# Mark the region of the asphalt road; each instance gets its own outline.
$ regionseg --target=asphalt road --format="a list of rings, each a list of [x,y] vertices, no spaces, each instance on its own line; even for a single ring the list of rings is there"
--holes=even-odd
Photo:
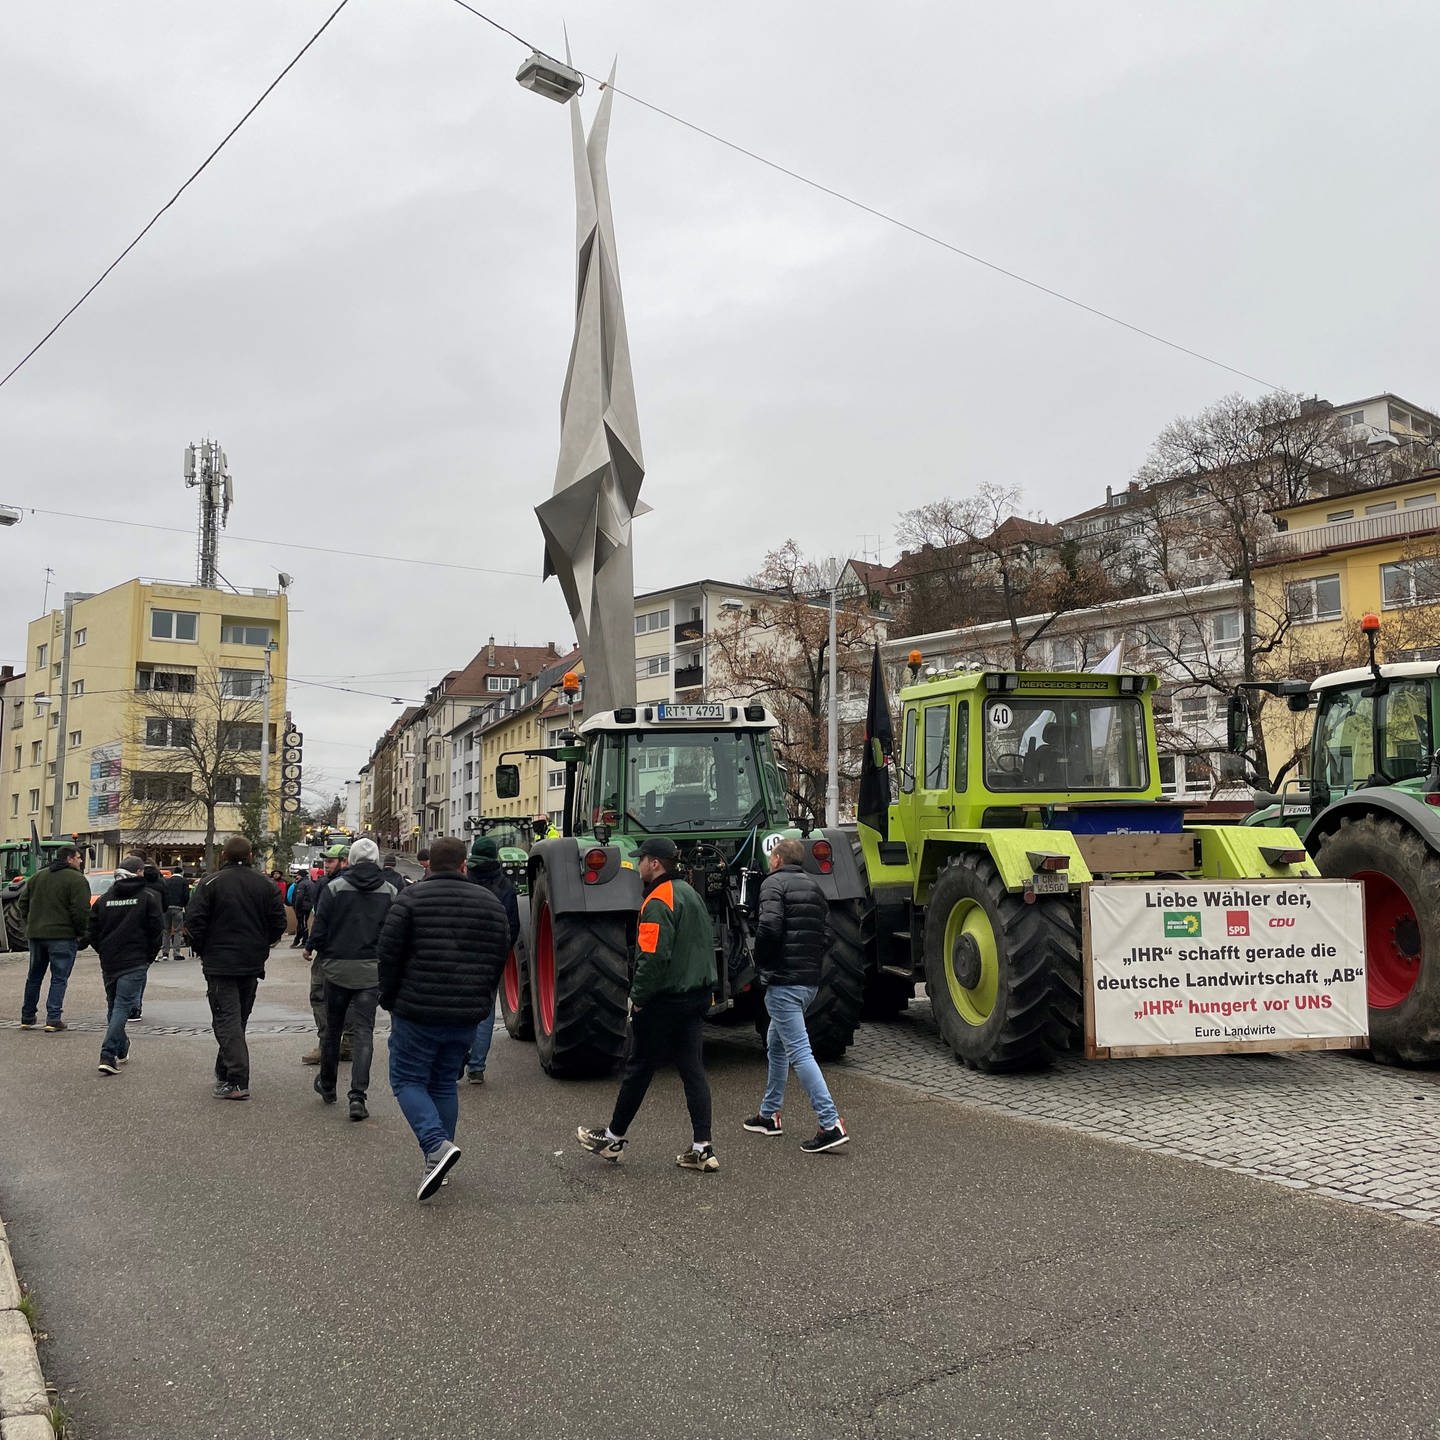
[[[527,1047],[497,1035],[487,1086],[461,1089],[461,1161],[438,1201],[414,1202],[420,1156],[383,1082],[383,1044],[367,1124],[321,1106],[297,1057],[306,1048],[303,962],[277,949],[255,1018],[253,1102],[213,1101],[199,975],[191,964],[155,966],[129,1068],[113,1080],[96,1075],[101,999],[93,952],[81,957],[64,1036],[16,1030],[23,960],[0,963],[0,1213],[51,1336],[41,1354],[87,1440],[307,1437],[902,1437],[1404,1437],[1440,1435],[1434,1293],[1440,1238],[1432,1229],[837,1072],[836,1092],[856,1138],[846,1152],[807,1158],[796,1147],[810,1120],[800,1101],[782,1141],[742,1133],[763,1081],[756,1054],[724,1040],[710,1047],[722,1172],[712,1177],[676,1171],[672,1158],[687,1136],[678,1084],[658,1082],[619,1168],[575,1148],[574,1125],[605,1119],[614,1086],[549,1082]]]

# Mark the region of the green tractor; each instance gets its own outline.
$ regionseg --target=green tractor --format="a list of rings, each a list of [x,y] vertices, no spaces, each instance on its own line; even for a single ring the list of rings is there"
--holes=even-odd
[[[1361,623],[1371,646],[1368,666],[1323,675],[1311,682],[1292,680],[1257,682],[1250,686],[1285,699],[1294,712],[1315,711],[1305,780],[1292,781],[1279,792],[1255,792],[1257,811],[1244,821],[1247,826],[1298,830],[1322,875],[1358,879],[1364,885],[1366,961],[1371,1051],[1375,1058],[1394,1064],[1432,1064],[1440,1060],[1440,751],[1435,743],[1440,706],[1440,665],[1433,661],[1379,665],[1374,649],[1379,619],[1367,615]],[[1230,703],[1230,750],[1243,754],[1249,739],[1249,710],[1243,695]]]
[[[464,828],[475,834],[489,836],[496,841],[499,862],[521,898],[520,909],[521,932],[508,958],[498,996],[503,1022],[512,1038],[527,1041],[534,1039],[534,1014],[528,984],[525,978],[529,945],[528,882],[528,855],[534,835],[525,821],[513,816],[480,816],[467,819]]]
[[[711,1019],[719,1024],[765,1023],[752,948],[760,887],[771,848],[786,835],[803,838],[806,867],[830,898],[830,942],[819,993],[807,1019],[813,1046],[821,1058],[840,1056],[852,1038],[863,1006],[865,883],[850,842],[840,830],[803,833],[787,816],[771,735],[778,723],[761,704],[725,703],[640,705],[592,715],[559,746],[512,753],[543,756],[567,766],[564,835],[533,844],[527,860],[528,942],[502,982],[500,999],[506,1022],[528,994],[539,1060],[548,1074],[568,1078],[610,1073],[623,1055],[631,951],[643,892],[635,862],[639,846],[649,834],[673,838],[681,853],[680,873],[706,901],[713,920],[718,979]],[[519,796],[519,768],[501,757],[495,785],[501,799]]]
[[[1156,675],[1000,672],[964,669],[919,680],[919,654],[911,659],[911,684],[902,689],[898,795],[883,814],[883,830],[862,822],[858,837],[874,901],[874,941],[868,978],[874,1010],[924,980],[941,1034],[959,1060],[978,1071],[1009,1072],[1038,1069],[1080,1045],[1084,1020],[1081,889],[1096,879],[1290,878],[1317,873],[1297,837],[1232,826],[1187,825],[1182,807],[1162,801],[1151,696],[1159,683]]]
[[[23,950],[27,948],[25,929],[13,912],[13,904],[27,880],[39,870],[48,866],[61,846],[74,844],[73,840],[0,841],[0,912],[4,913],[0,930],[6,950]]]

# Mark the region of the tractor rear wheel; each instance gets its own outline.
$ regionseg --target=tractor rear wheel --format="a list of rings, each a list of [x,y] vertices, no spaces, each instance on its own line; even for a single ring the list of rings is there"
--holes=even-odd
[[[1081,944],[1074,907],[1066,896],[1037,897],[1032,904],[1008,891],[989,857],[984,852],[968,852],[948,862],[939,873],[925,917],[925,974],[934,1014],[945,1042],[966,1066],[988,1072],[1013,1072],[1042,1068],[1076,1045],[1082,1030]]]
[[[586,1078],[611,1074],[624,1053],[629,980],[628,961],[630,923],[624,914],[555,913],[551,907],[549,879],[543,870],[536,875],[532,904],[533,942],[529,965],[538,1058],[546,1073],[558,1078]]]
[[[23,951],[28,949],[25,924],[20,920],[12,897],[9,903],[0,902],[0,912],[3,912],[3,930],[0,935],[4,942],[4,948],[8,951]]]
[[[806,1023],[813,1051],[817,1059],[824,1061],[839,1059],[852,1041],[864,1007],[866,974],[864,935],[867,914],[862,901],[841,901],[831,905],[829,915],[830,945],[824,961],[816,997],[806,1015]]]
[[[508,1034],[518,1041],[533,1041],[535,1037],[534,1009],[529,975],[530,919],[528,896],[517,896],[520,908],[520,932],[509,954],[498,990],[498,997],[502,1018]]]
[[[1355,879],[1364,884],[1366,963],[1371,1055],[1389,1064],[1430,1064],[1440,1060],[1440,859],[1416,832],[1400,821],[1373,815],[1341,820],[1338,828],[1318,841],[1314,858],[1323,875]]]

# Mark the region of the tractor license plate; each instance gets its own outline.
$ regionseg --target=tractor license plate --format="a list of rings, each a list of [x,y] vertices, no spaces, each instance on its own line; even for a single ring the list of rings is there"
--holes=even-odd
[[[1035,872],[1032,877],[1032,890],[1038,894],[1063,894],[1069,892],[1069,885],[1068,874],[1054,872]]]
[[[683,704],[660,704],[657,708],[657,718],[661,721],[722,721],[726,718],[724,705],[716,703],[685,703]]]

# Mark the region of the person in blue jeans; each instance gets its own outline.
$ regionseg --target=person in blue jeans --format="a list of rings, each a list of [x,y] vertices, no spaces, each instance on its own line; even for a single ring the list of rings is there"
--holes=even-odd
[[[804,1016],[816,996],[829,940],[829,903],[818,881],[804,870],[805,848],[800,840],[786,837],[771,852],[771,873],[761,885],[755,948],[756,965],[765,988],[764,1001],[770,1021],[767,1039],[768,1065],[767,1086],[757,1114],[744,1122],[745,1130],[774,1138],[783,1133],[782,1106],[790,1068],[794,1068],[820,1125],[816,1136],[801,1143],[802,1151],[813,1154],[836,1149],[848,1143],[850,1136],[813,1054]]]
[[[472,840],[467,869],[470,880],[491,891],[505,908],[512,948],[516,943],[520,927],[517,892],[499,860],[497,843],[491,836],[481,835]],[[465,1071],[470,1084],[484,1084],[486,1065],[494,1034],[494,1011],[477,1025],[465,1064]]]
[[[108,1024],[100,1046],[99,1074],[115,1076],[128,1058],[130,1043],[126,1025],[142,995],[149,966],[157,957],[165,931],[164,904],[155,887],[144,877],[145,863],[140,857],[127,856],[119,863],[113,888],[97,900],[91,916],[90,938],[99,955],[108,1008]]]
[[[57,849],[49,866],[32,876],[15,902],[17,918],[25,925],[29,943],[29,967],[23,993],[20,1028],[33,1029],[37,1022],[40,988],[48,971],[50,979],[46,999],[46,1033],[64,1032],[63,1007],[68,982],[79,950],[85,944],[90,922],[90,890],[84,876],[82,857],[75,847],[66,845]]]
[[[504,907],[489,890],[470,881],[465,874],[464,842],[448,837],[435,841],[429,849],[429,874],[407,888],[390,904],[377,943],[379,1005],[392,1014],[388,1072],[393,1093],[422,1150],[423,1168],[416,1198],[423,1201],[436,1194],[462,1153],[455,1142],[458,1113],[458,1077],[480,1021],[493,1012],[497,987],[509,952],[509,929]]]

